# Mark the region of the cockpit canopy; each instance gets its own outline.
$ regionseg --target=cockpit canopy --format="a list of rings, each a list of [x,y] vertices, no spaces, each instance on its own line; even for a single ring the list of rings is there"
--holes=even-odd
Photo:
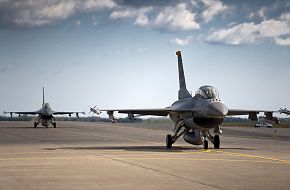
[[[49,104],[50,103],[45,103],[43,107],[47,109],[50,109],[51,108]]]
[[[218,91],[215,87],[211,86],[201,86],[195,93],[195,95],[199,96],[205,99],[219,99],[219,95]]]

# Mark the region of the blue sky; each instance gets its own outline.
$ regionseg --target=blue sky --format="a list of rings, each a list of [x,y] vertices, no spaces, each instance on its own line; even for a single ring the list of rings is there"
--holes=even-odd
[[[53,109],[60,111],[88,111],[88,105],[97,105],[101,108],[148,108],[168,106],[177,99],[178,81],[175,51],[182,50],[187,84],[188,89],[194,93],[197,88],[206,84],[216,86],[224,103],[231,108],[272,109],[276,110],[282,107],[290,107],[290,60],[290,1],[247,1],[217,0],[144,1],[122,0],[118,1],[108,0],[43,0],[39,1],[29,0],[16,1],[10,0],[0,0],[0,111],[36,111],[41,105],[41,87],[46,86],[46,101],[50,103]]]

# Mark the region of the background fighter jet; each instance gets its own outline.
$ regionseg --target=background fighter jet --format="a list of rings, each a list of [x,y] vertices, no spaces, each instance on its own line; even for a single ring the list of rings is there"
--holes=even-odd
[[[89,113],[91,113],[91,112],[96,114],[99,115],[101,113],[99,109],[97,107],[96,109],[97,105],[93,106],[95,107],[91,107],[89,105],[90,110]]]
[[[45,103],[44,91],[44,87],[42,88],[43,92],[43,101],[42,108],[37,111],[31,112],[4,112],[4,114],[10,113],[11,116],[11,118],[13,113],[21,115],[22,114],[35,115],[39,115],[34,123],[34,128],[36,128],[39,123],[40,123],[47,128],[49,125],[50,124],[54,126],[54,128],[56,128],[56,124],[53,119],[54,117],[54,115],[60,115],[67,114],[70,116],[75,113],[78,118],[78,116],[79,113],[83,113],[84,115],[84,112],[61,112],[53,111],[50,106],[49,103]]]
[[[126,113],[130,119],[134,119],[134,114],[160,116],[165,116],[169,115],[170,118],[175,124],[173,137],[169,133],[166,138],[166,147],[170,149],[172,145],[181,135],[186,142],[195,145],[203,145],[206,150],[208,147],[208,143],[207,139],[211,141],[214,145],[214,148],[220,148],[220,140],[219,135],[222,132],[219,126],[224,120],[225,116],[240,115],[248,115],[248,118],[252,120],[258,120],[257,115],[260,112],[264,112],[267,119],[279,123],[279,120],[273,116],[273,111],[257,110],[228,109],[220,99],[218,91],[215,87],[206,85],[199,88],[193,97],[186,88],[181,52],[179,50],[176,54],[178,59],[179,84],[178,100],[168,107],[159,109],[122,109],[100,110],[102,111],[106,111],[112,121],[116,121],[113,115],[114,111],[118,111],[118,113]],[[214,137],[211,133],[212,129],[215,134]]]
[[[281,109],[277,111],[280,113],[283,113],[287,115],[290,115],[290,111],[285,108],[286,109],[279,108]]]

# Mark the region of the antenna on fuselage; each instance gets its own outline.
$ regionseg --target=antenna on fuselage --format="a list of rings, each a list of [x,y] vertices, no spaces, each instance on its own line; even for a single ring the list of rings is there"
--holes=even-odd
[[[45,96],[44,91],[44,87],[42,87],[42,93],[43,91],[42,101],[43,99],[42,103],[43,101],[42,106],[44,106],[45,102]]]
[[[178,99],[181,99],[188,98],[192,97],[188,90],[187,91],[186,85],[184,73],[182,59],[181,55],[181,51],[177,51],[176,53],[178,60],[178,64],[179,80],[179,86]]]

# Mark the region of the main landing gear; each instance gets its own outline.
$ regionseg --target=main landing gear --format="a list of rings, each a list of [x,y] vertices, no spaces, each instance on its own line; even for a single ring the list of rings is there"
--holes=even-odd
[[[219,149],[220,147],[220,139],[219,135],[215,135],[214,138],[214,147],[215,149]]]
[[[204,141],[203,146],[204,144],[204,149],[207,150],[208,148],[208,143],[207,139],[211,141],[213,144],[215,149],[219,149],[220,147],[220,139],[219,135],[214,135],[214,136],[207,130],[208,131],[204,131],[202,132],[204,136]]]
[[[34,128],[36,128],[41,122],[42,126],[45,126],[43,127],[48,128],[49,124],[51,124],[55,129],[56,127],[56,121],[55,123],[53,118],[50,118],[46,119],[48,118],[43,118],[39,116],[34,123]]]
[[[169,149],[171,148],[173,143],[174,143],[172,139],[172,137],[169,133],[166,137],[166,148]]]
[[[184,122],[185,121],[181,120],[177,122],[173,130],[174,131],[174,135],[172,137],[169,133],[166,137],[166,148],[169,149],[173,146],[171,145],[174,144],[178,138],[184,134],[185,133],[185,129],[183,129],[180,133],[180,131],[184,126]]]

